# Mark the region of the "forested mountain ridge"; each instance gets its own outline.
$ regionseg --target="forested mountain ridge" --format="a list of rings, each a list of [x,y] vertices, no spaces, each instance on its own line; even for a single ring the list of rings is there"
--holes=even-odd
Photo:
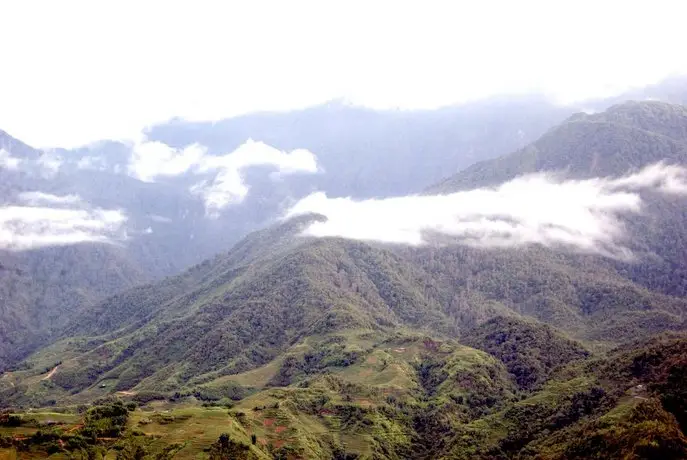
[[[687,108],[655,101],[643,102],[630,102],[612,107],[605,112],[590,115],[582,114],[575,115],[559,126],[551,129],[536,142],[513,154],[476,164],[430,188],[427,193],[443,193],[499,184],[524,174],[548,172],[567,179],[584,179],[598,177],[618,177],[658,162],[683,166],[687,165]],[[637,236],[630,243],[631,249],[640,256],[642,262],[634,264],[616,264],[616,268],[625,276],[651,289],[680,296],[687,294],[686,262],[687,258],[687,218],[683,198],[648,192],[642,194],[645,212],[623,220],[628,234]]]
[[[77,246],[49,248],[19,253],[0,251],[0,338],[0,370],[38,347],[55,339],[54,334],[85,308],[108,296],[138,284],[147,277],[127,256],[120,248],[105,245],[86,244]]]
[[[507,369],[515,378],[517,384],[520,388],[528,390],[535,389],[545,383],[553,370],[574,361],[584,359],[591,354],[578,343],[561,335],[555,330],[539,323],[527,321],[514,317],[508,317],[498,316],[467,332],[462,342],[469,346],[482,350],[496,357],[505,364]]]
[[[523,174],[545,171],[563,173],[569,178],[578,179],[621,175],[658,161],[681,163],[687,162],[687,107],[652,101],[636,102],[631,101],[610,108],[604,112],[589,115],[583,113],[575,114],[559,125],[549,130],[538,140],[515,153],[475,164],[431,187],[426,191],[444,193],[458,190],[499,184]]]

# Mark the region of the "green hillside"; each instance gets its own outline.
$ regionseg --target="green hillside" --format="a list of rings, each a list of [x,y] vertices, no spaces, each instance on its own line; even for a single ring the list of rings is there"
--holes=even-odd
[[[38,347],[55,340],[55,334],[73,318],[79,315],[82,310],[110,295],[133,286],[147,278],[119,247],[99,244],[83,244],[74,246],[40,249],[19,253],[0,251],[0,372]]]
[[[687,453],[687,440],[683,433],[687,398],[683,386],[687,339],[679,336],[665,336],[625,346],[602,357],[582,358],[556,368],[539,390],[519,390],[502,362],[483,352],[448,341],[439,341],[411,333],[375,334],[360,330],[309,338],[292,346],[282,360],[249,372],[226,376],[163,397],[149,393],[121,392],[114,397],[138,402],[118,426],[113,418],[99,419],[75,405],[41,411],[15,409],[0,429],[6,449],[40,458],[46,451],[82,455],[120,452],[121,458],[206,458],[221,445],[220,433],[227,433],[232,446],[248,458],[598,458],[683,458]],[[92,411],[110,415],[109,400],[99,399]]]
[[[634,338],[668,330],[680,330],[687,318],[687,301],[652,292],[622,278],[612,269],[602,270],[592,264],[576,268],[564,256],[556,261],[551,250],[524,250],[505,253],[454,248],[405,251],[338,239],[309,240],[295,237],[292,244],[283,244],[288,229],[297,234],[299,226],[270,230],[282,236],[266,257],[245,258],[245,245],[232,252],[161,283],[141,287],[113,297],[79,316],[67,329],[62,339],[29,358],[16,376],[44,371],[62,362],[50,380],[56,386],[41,397],[60,402],[84,401],[94,390],[171,392],[219,377],[248,371],[282,358],[290,347],[307,337],[354,329],[382,335],[401,329],[414,329],[435,338],[471,337],[473,328],[496,316],[528,316],[557,327],[599,351]],[[30,388],[26,395],[15,392],[10,401],[43,404]]]
[[[589,356],[589,352],[578,343],[565,337],[548,326],[516,318],[495,317],[466,334],[463,340],[465,344],[484,351],[496,357],[504,363],[520,388],[524,390],[536,389],[546,382],[553,370],[574,361],[583,359]]]

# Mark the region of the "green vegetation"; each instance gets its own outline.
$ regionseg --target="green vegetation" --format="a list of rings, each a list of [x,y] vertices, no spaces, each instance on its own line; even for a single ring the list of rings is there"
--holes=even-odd
[[[116,453],[121,458],[321,458],[624,458],[683,458],[687,453],[687,440],[680,426],[687,400],[679,373],[684,371],[687,354],[687,337],[674,335],[642,341],[611,351],[604,357],[584,357],[552,370],[539,388],[518,393],[514,376],[508,376],[505,365],[483,352],[448,341],[439,341],[411,334],[394,334],[372,342],[356,362],[344,367],[334,363],[325,371],[305,376],[286,387],[267,386],[227,407],[202,407],[193,395],[153,401],[138,407],[111,400],[87,409],[69,408],[61,417],[41,412],[6,413],[1,431],[6,448],[28,453],[53,452],[93,453]],[[359,330],[346,335],[346,347],[355,348],[368,338]],[[295,345],[291,353],[308,350],[307,341]],[[393,370],[382,380],[374,370]],[[324,336],[317,343],[332,341]]]
[[[554,369],[573,361],[586,358],[590,354],[580,344],[564,337],[546,325],[514,318],[496,317],[466,334],[464,343],[492,354],[504,363],[509,371],[514,377],[519,387],[524,390],[530,390],[535,389],[545,382]]]
[[[248,445],[236,442],[231,439],[228,434],[222,433],[214,444],[213,443],[209,450],[209,458],[212,460],[223,460],[227,459],[244,460],[254,458],[250,453],[250,449]]]
[[[105,245],[84,244],[77,246],[50,248],[18,253],[0,252],[0,341],[0,372],[14,369],[13,365],[40,346],[51,343],[63,327],[82,310],[105,297],[149,279],[127,256],[121,248]]]
[[[134,393],[138,402],[196,393],[199,399],[210,401],[242,399],[260,387],[250,379],[233,378],[262,368],[270,372],[261,385],[285,386],[332,368],[345,368],[359,362],[366,346],[349,347],[340,332],[360,329],[372,336],[387,336],[398,330],[413,329],[434,338],[463,337],[466,343],[504,359],[496,344],[474,342],[475,327],[497,316],[511,318],[526,314],[560,329],[592,349],[603,350],[630,339],[668,330],[679,330],[687,317],[687,300],[656,293],[625,280],[610,268],[578,267],[574,256],[557,255],[551,249],[535,248],[504,253],[457,247],[397,251],[350,241],[297,239],[249,260],[229,255],[177,277],[116,296],[73,321],[67,337],[29,357],[18,370],[0,377],[0,401],[17,406],[82,403],[117,392]],[[495,323],[494,327],[514,327],[505,343],[523,344],[507,364],[509,371],[521,375],[517,383],[524,390],[538,386],[553,368],[584,354],[584,350],[547,329],[527,331],[512,324]],[[304,342],[306,350],[291,350],[295,343],[317,336],[328,336],[327,343]],[[556,353],[540,354],[549,339]]]

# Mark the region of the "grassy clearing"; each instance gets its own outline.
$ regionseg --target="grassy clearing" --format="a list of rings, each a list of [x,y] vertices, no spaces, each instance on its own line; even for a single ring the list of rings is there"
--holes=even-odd
[[[412,390],[417,388],[418,384],[415,377],[415,370],[401,357],[399,357],[384,349],[375,349],[362,363],[344,368],[337,372],[341,377],[353,383],[369,385],[381,388],[391,388],[407,390]]]
[[[232,439],[251,445],[250,436],[235,418],[230,417],[226,409],[222,408],[206,408],[195,406],[188,406],[172,409],[146,411],[138,410],[133,413],[130,420],[131,427],[144,433],[149,436],[159,437],[161,446],[177,443],[185,445],[175,458],[184,459],[198,458],[203,455],[203,450],[215,442],[222,433],[228,433]],[[265,453],[253,448],[258,458],[269,458]]]
[[[184,446],[174,459],[190,459],[203,458],[204,450],[218,439],[220,434],[227,433],[234,440],[251,445],[251,435],[255,435],[257,443],[250,448],[261,459],[271,459],[270,450],[288,447],[303,453],[304,458],[327,458],[327,449],[320,444],[325,441],[334,442],[340,441],[337,433],[332,433],[324,416],[311,416],[295,411],[291,405],[283,402],[287,394],[277,391],[277,394],[264,393],[247,398],[231,410],[217,407],[208,408],[190,405],[174,406],[158,404],[153,407],[135,411],[130,420],[130,427],[140,431],[149,436],[159,438],[159,447],[180,442]],[[282,400],[278,408],[274,405]],[[359,448],[364,448],[364,442]],[[261,406],[260,410],[253,409]]]
[[[214,380],[204,386],[210,387],[221,386],[228,382],[232,382],[247,387],[263,388],[274,376],[278,371],[281,366],[283,360],[280,358],[272,361],[266,365],[250,371],[239,374],[224,376]]]

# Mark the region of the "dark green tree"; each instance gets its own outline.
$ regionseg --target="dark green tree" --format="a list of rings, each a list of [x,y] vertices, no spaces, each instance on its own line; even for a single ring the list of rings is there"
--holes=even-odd
[[[209,458],[212,460],[247,460],[254,457],[250,452],[250,448],[249,446],[239,442],[233,441],[227,433],[222,433],[216,442],[211,447],[209,451]]]

